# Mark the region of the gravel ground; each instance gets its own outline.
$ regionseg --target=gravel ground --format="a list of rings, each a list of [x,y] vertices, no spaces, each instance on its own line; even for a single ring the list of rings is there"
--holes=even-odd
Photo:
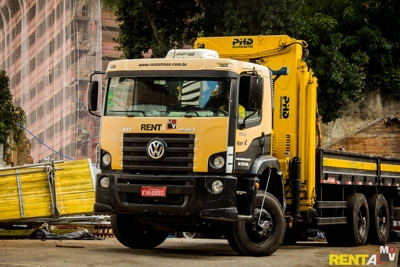
[[[120,244],[114,237],[103,240],[30,240],[26,239],[16,240],[0,240],[0,267],[9,266],[28,266],[32,267],[45,266],[57,267],[62,266],[155,266],[187,267],[204,266],[230,267],[235,266],[245,267],[266,266],[281,267],[296,266],[303,267],[310,266],[314,267],[329,266],[329,254],[342,255],[346,260],[346,254],[354,255],[359,254],[367,255],[369,260],[371,255],[379,254],[379,246],[368,245],[361,247],[330,247],[324,242],[299,242],[295,245],[287,246],[283,245],[272,255],[268,257],[250,257],[240,256],[233,251],[226,240],[220,239],[197,239],[169,238],[157,248],[150,250],[137,250],[129,249]],[[397,266],[397,256],[399,248],[396,243],[389,245],[396,247],[396,261],[377,263],[377,265],[388,266]]]

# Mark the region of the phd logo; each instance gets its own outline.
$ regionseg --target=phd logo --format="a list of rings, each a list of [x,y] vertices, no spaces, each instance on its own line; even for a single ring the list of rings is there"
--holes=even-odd
[[[290,97],[286,96],[282,96],[281,98],[280,96],[280,119],[288,119],[289,117],[289,107]]]
[[[251,38],[234,38],[232,42],[232,48],[253,48],[253,39]]]
[[[378,265],[385,264],[389,262],[394,262],[396,257],[396,246],[380,246],[380,253],[370,255],[366,254],[329,254],[329,265],[343,266],[344,265],[350,266],[367,265]]]

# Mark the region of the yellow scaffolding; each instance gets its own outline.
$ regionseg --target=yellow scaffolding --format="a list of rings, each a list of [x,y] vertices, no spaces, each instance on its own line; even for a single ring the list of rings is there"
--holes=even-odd
[[[57,218],[61,216],[69,215],[82,214],[89,215],[93,213],[94,195],[93,177],[90,159],[65,162],[62,161],[58,162],[53,161],[45,163],[0,169],[0,222],[9,221],[17,221],[23,219],[48,217]]]

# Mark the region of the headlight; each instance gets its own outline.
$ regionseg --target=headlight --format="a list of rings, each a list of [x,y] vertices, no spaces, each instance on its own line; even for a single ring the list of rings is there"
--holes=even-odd
[[[101,178],[99,183],[100,187],[104,189],[109,187],[110,181],[108,177],[103,177]]]
[[[108,153],[104,153],[106,154],[103,154],[102,158],[102,162],[103,166],[108,166],[110,164],[111,160],[111,155]]]
[[[212,182],[211,188],[213,193],[218,194],[222,192],[223,190],[223,182],[219,180],[216,180]]]
[[[221,156],[216,156],[212,161],[210,165],[215,169],[219,169],[223,167],[225,163],[225,161],[223,157]]]

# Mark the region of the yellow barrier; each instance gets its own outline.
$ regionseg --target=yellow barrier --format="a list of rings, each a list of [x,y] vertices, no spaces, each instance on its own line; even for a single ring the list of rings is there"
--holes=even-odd
[[[50,163],[44,164],[35,164],[28,166],[0,169],[0,221],[8,221],[32,218],[56,217],[60,216],[82,214],[88,215],[93,213],[94,195],[94,191],[90,160],[78,160],[67,162],[56,162],[52,167]],[[55,194],[52,195],[53,190]]]

